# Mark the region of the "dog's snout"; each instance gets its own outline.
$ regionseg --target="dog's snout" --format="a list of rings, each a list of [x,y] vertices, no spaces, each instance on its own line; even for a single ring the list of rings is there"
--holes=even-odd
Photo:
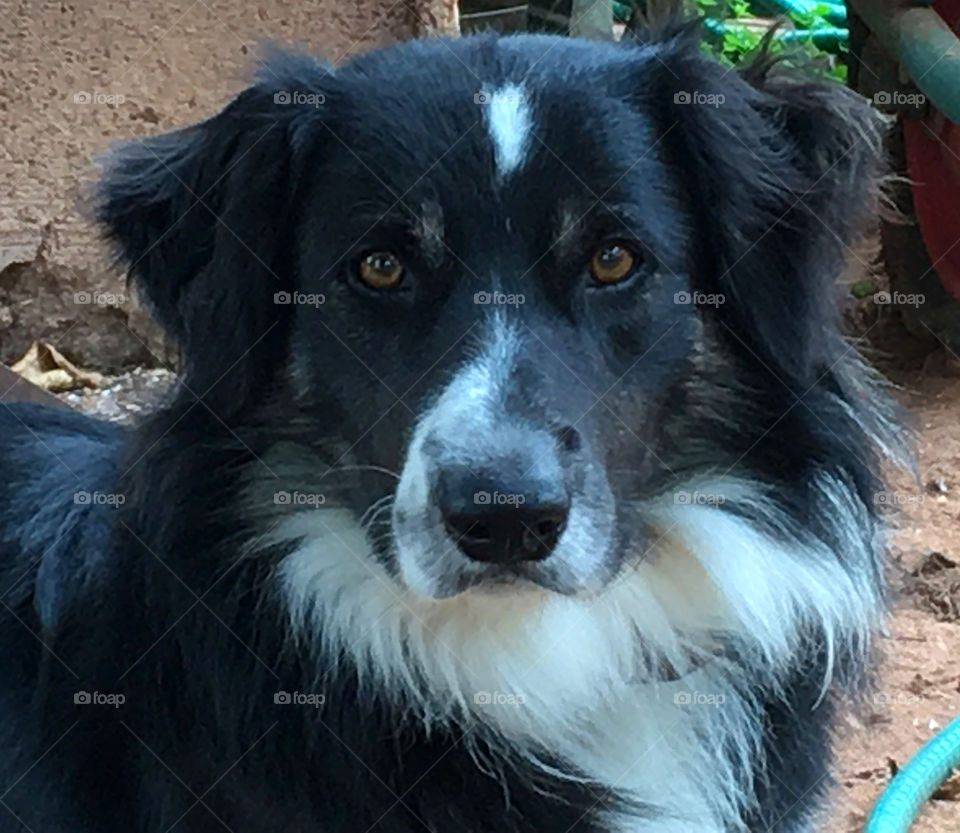
[[[546,483],[533,480],[511,486],[509,491],[502,485],[490,479],[476,476],[464,466],[455,466],[441,470],[437,482],[436,499],[448,534],[466,556],[476,561],[505,564],[546,558],[555,547],[565,527],[569,511],[569,500],[559,483]]]

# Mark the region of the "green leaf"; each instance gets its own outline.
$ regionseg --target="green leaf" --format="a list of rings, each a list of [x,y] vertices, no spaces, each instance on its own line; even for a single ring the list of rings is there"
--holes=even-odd
[[[850,292],[854,297],[859,299],[871,296],[877,292],[877,285],[871,280],[865,279],[856,282],[850,285]]]

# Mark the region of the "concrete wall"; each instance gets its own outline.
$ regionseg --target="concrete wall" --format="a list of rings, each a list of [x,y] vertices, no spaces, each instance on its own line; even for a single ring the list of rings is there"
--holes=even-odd
[[[451,0],[263,0],[241,3],[224,0],[61,0],[13,0],[0,10],[0,361],[12,362],[37,338],[46,338],[83,366],[110,370],[133,362],[152,362],[161,345],[156,331],[131,299],[115,297],[119,304],[76,304],[77,292],[124,294],[123,282],[83,214],[82,186],[96,175],[90,158],[114,140],[165,131],[206,117],[221,107],[250,77],[266,40],[299,43],[337,63],[349,54],[402,38],[457,31],[456,3]]]

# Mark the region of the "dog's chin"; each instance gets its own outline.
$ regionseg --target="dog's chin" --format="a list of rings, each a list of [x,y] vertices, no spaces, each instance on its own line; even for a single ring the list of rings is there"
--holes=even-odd
[[[572,597],[586,588],[561,580],[556,571],[539,562],[509,565],[476,563],[458,558],[442,557],[428,557],[423,550],[415,551],[398,545],[394,550],[397,566],[397,577],[403,586],[417,596],[425,599],[446,600],[469,594],[474,597],[486,595],[501,597],[508,594],[531,599],[538,597],[545,600],[554,595]]]
[[[565,587],[544,571],[534,566],[509,567],[496,565],[489,565],[477,571],[458,572],[439,576],[432,582],[426,593],[430,599],[451,599],[468,593],[475,596],[489,595],[494,596],[512,595],[529,597],[536,596],[545,597],[552,594],[572,596],[578,592],[577,588]],[[416,592],[423,596],[422,588],[412,588]]]

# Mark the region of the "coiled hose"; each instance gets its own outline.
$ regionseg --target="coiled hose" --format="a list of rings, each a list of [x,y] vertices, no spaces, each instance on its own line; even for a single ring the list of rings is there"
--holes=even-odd
[[[960,717],[957,717],[922,747],[896,775],[880,796],[868,820],[864,833],[907,833],[923,805],[947,778],[953,768],[960,766]]]

